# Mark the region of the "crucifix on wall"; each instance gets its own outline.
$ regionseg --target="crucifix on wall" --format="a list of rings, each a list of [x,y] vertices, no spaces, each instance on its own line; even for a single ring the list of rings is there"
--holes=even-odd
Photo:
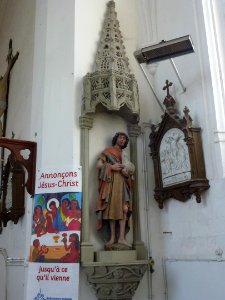
[[[4,148],[9,149],[14,155],[14,148],[8,145],[8,143],[12,143],[7,139],[1,139],[3,137],[5,137],[6,126],[7,116],[8,98],[9,92],[10,74],[13,67],[19,55],[19,51],[13,56],[12,41],[10,38],[8,52],[6,60],[7,62],[7,67],[4,75],[0,77],[0,138],[1,153],[0,179],[1,183],[0,200],[0,234],[2,230],[2,221],[5,227],[8,220],[14,220],[14,222],[17,222],[19,217],[24,213],[23,194],[21,196],[19,201],[15,204],[13,204],[7,209],[6,201],[5,201],[7,193],[6,194],[8,182],[10,170],[10,168],[4,169]],[[18,185],[17,174],[16,178],[12,172],[12,177],[14,182],[12,192],[18,196],[18,191],[17,189],[19,185],[23,189],[24,181]],[[13,171],[15,174],[18,172],[13,169]],[[5,141],[7,143],[7,146],[4,145]],[[15,154],[12,158],[16,158]],[[20,169],[24,172],[20,165]],[[8,176],[5,175],[8,171]],[[19,143],[17,142],[14,140],[15,143]]]
[[[9,44],[9,48],[7,58],[7,63],[8,63],[6,71],[4,75],[0,77],[0,119],[4,113],[3,124],[2,126],[2,121],[0,121],[0,137],[5,136],[6,113],[7,107],[8,96],[9,88],[10,77],[10,73],[15,63],[18,58],[19,54],[17,51],[15,55],[12,54],[13,51],[12,46],[12,41],[10,38]]]

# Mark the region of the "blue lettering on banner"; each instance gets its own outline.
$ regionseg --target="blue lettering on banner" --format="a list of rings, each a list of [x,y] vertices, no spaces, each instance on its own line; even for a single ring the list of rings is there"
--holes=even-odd
[[[72,298],[57,298],[47,297],[46,300],[72,300]]]
[[[72,298],[57,298],[47,297],[46,300],[72,300]]]
[[[63,298],[49,297],[45,298],[44,295],[43,293],[42,295],[41,289],[40,291],[37,295],[33,300],[72,300],[72,298]]]

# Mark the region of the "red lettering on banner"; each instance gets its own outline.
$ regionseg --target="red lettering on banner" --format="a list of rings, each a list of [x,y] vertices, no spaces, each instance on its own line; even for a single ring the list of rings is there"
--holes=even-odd
[[[46,267],[40,266],[38,271],[38,275],[36,277],[37,281],[57,281],[69,282],[70,280],[70,276],[62,275],[56,275],[53,273],[58,272],[56,273],[62,272],[66,273],[68,272],[68,268],[66,267],[62,267],[60,268],[59,266],[51,267]],[[47,273],[45,274],[39,274],[41,273]],[[54,274],[51,274],[52,273]]]
[[[78,187],[79,185],[79,181],[68,181],[60,180],[58,183],[58,187],[74,187],[74,186]]]
[[[44,182],[40,182],[39,186],[37,187],[40,188],[44,189],[47,188],[54,188],[56,185],[56,183],[50,183]]]
[[[68,276],[59,276],[53,275],[52,277],[51,275],[51,280],[56,281],[69,281],[70,277]]]
[[[47,173],[41,173],[40,179],[59,178],[61,178],[63,180],[64,178],[73,177],[77,177],[77,172],[71,171],[67,172],[63,172]]]

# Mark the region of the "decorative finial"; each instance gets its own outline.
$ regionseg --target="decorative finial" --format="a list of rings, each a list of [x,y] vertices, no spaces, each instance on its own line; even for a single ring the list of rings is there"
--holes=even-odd
[[[107,5],[108,5],[108,7],[112,6],[115,7],[115,2],[116,1],[112,0],[110,1],[109,1]]]
[[[176,102],[172,96],[170,95],[169,90],[169,86],[170,88],[173,84],[174,83],[167,81],[169,80],[166,80],[166,84],[163,88],[163,90],[167,90],[167,94],[164,100],[163,104],[164,104],[166,108],[166,112],[171,115],[174,115],[174,117],[177,113],[176,106],[175,108]]]
[[[163,88],[163,90],[167,90],[167,97],[171,96],[169,92],[169,87],[172,86],[173,83],[168,81],[169,80],[166,80],[166,84]]]
[[[117,14],[115,10],[115,2],[110,0],[107,4],[107,9],[99,43],[96,56],[96,62],[95,71],[104,71],[113,70],[117,72],[123,73],[130,73],[129,63],[128,59],[126,55],[125,48],[123,44],[123,40],[118,19],[117,18]]]
[[[187,107],[186,105],[183,111],[184,113],[183,121],[184,119],[185,125],[187,128],[191,128],[192,126],[192,119],[189,114],[190,111]]]

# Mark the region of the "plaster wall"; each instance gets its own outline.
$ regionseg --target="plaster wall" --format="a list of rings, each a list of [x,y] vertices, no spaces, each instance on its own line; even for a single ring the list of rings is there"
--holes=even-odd
[[[13,130],[16,139],[34,140],[34,136],[32,136],[31,131],[32,89],[34,37],[35,1],[26,1],[28,0],[16,1],[1,1],[0,38],[0,74],[3,75],[6,69],[6,57],[8,53],[8,45],[10,38],[13,40],[13,55],[19,50],[20,54],[11,72],[8,111],[8,121],[6,131],[6,137],[11,138]],[[15,225],[10,221],[0,236],[0,246],[3,250],[4,256],[1,257],[1,264],[0,269],[3,271],[1,283],[5,283],[5,287],[1,287],[0,300],[11,299],[24,299],[24,261],[26,261],[27,245],[27,226],[29,224],[26,217],[29,213],[30,208],[32,203],[30,198],[27,194],[26,201],[26,209],[25,216]],[[14,259],[21,259],[21,265],[17,265]],[[10,266],[7,264],[10,257],[12,262]]]
[[[210,59],[208,49],[208,42],[204,23],[203,8],[200,1],[173,0],[168,2],[160,0],[146,2],[140,6],[143,10],[148,5],[154,6],[156,13],[154,17],[156,23],[153,27],[158,44],[162,39],[168,40],[190,34],[195,47],[195,53],[173,59],[175,62],[187,91],[184,93],[169,61],[163,61],[157,64],[156,72],[152,78],[157,95],[163,101],[166,93],[162,91],[166,78],[173,83],[171,93],[177,102],[177,106],[181,114],[184,107],[188,106],[194,125],[202,128],[202,137],[207,178],[210,182],[210,189],[202,195],[202,203],[197,204],[194,197],[184,203],[169,199],[162,211],[158,208],[153,199],[153,193],[152,162],[148,159],[148,175],[150,198],[148,214],[151,240],[151,247],[150,252],[155,261],[155,272],[152,278],[152,297],[158,300],[167,299],[167,279],[173,274],[165,273],[163,259],[207,259],[211,260],[216,258],[216,250],[220,249],[224,252],[225,243],[224,234],[224,225],[225,219],[223,162],[218,145],[215,141],[215,132],[218,125],[215,107],[218,103],[213,93],[218,87],[216,81],[211,78]],[[186,292],[185,285],[183,282],[183,296]],[[219,281],[220,276],[219,271],[215,276]],[[197,293],[197,288],[193,288],[193,293]],[[143,42],[145,33],[141,33]],[[181,268],[178,272],[186,272]],[[219,109],[223,111],[223,104]],[[160,114],[157,121],[160,122]],[[192,299],[190,290],[190,298]]]
[[[6,271],[5,250],[1,249],[0,250],[0,266],[1,270],[0,279],[0,288],[1,294],[0,299],[3,300],[5,299],[6,295]]]
[[[56,165],[64,166],[69,165],[79,165],[79,127],[74,121],[75,110],[74,97],[74,1],[67,1],[67,5],[59,1],[17,1],[1,1],[1,8],[5,10],[1,15],[0,38],[1,42],[0,49],[0,74],[4,73],[6,66],[5,58],[8,52],[8,39],[13,38],[13,53],[18,50],[20,54],[11,74],[7,130],[6,136],[10,138],[13,130],[15,138],[36,141],[38,145],[37,162],[37,168]],[[3,229],[0,239],[0,248],[6,249],[7,273],[7,299],[11,300],[18,299],[25,299],[24,294],[26,287],[26,275],[30,241],[31,235],[32,199],[27,195],[25,204],[26,210],[24,217],[20,219],[16,226],[10,221],[7,227]],[[74,152],[74,143],[77,148]],[[1,258],[1,268],[3,262]]]

